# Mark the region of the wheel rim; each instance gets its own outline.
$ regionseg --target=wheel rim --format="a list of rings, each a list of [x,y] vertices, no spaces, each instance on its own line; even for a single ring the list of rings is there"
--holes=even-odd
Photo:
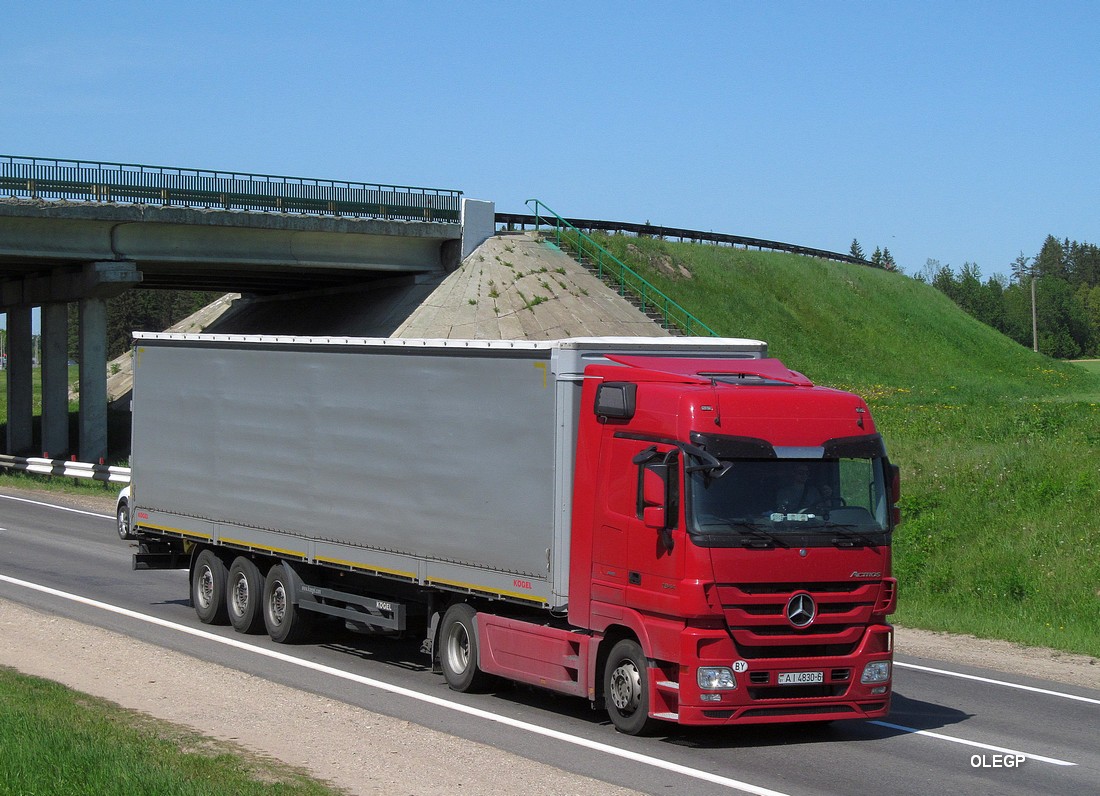
[[[244,615],[248,608],[250,597],[248,581],[244,574],[239,574],[233,586],[231,592],[231,606],[235,615],[239,617]]]
[[[632,661],[623,660],[611,674],[610,683],[610,694],[613,705],[621,714],[628,715],[637,710],[641,697],[641,674]]]
[[[286,609],[286,595],[285,590],[282,584],[278,582],[273,586],[270,602],[270,619],[277,625],[281,625],[285,619]]]
[[[198,580],[196,597],[199,604],[204,610],[209,608],[213,602],[214,594],[214,576],[212,571],[208,565],[201,568]]]
[[[457,622],[451,629],[448,636],[447,651],[448,660],[451,670],[457,674],[464,673],[469,663],[470,640],[465,627]]]
[[[117,515],[118,533],[121,538],[126,538],[128,534],[128,524],[125,512],[121,510]]]

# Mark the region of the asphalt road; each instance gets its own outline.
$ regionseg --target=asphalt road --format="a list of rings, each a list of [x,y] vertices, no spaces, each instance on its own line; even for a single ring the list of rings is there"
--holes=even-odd
[[[748,727],[719,730],[670,727],[667,735],[635,739],[615,733],[603,713],[591,710],[586,702],[522,687],[506,687],[491,694],[467,695],[451,692],[440,677],[427,670],[416,639],[375,638],[341,633],[307,646],[277,646],[264,636],[239,636],[230,629],[202,626],[187,603],[186,572],[134,572],[130,566],[131,547],[115,535],[113,517],[95,512],[75,513],[0,493],[0,597],[217,663],[624,787],[654,794],[778,793],[783,794],[1100,794],[1100,692],[924,659],[897,658],[893,711],[887,723],[838,722],[824,727]]]

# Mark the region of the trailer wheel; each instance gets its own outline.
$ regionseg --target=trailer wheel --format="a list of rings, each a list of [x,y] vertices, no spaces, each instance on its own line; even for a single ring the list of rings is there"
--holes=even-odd
[[[210,549],[204,549],[197,555],[191,579],[191,601],[198,617],[203,624],[224,625],[228,621],[226,601],[227,570],[224,562]]]
[[[265,580],[258,566],[249,558],[241,556],[234,560],[229,570],[227,585],[227,612],[230,623],[239,633],[254,634],[264,630],[264,617],[261,609]]]
[[[605,705],[613,724],[619,732],[630,735],[642,735],[649,731],[654,723],[649,716],[649,690],[647,661],[639,644],[631,639],[623,639],[614,645],[604,669],[604,693]]]
[[[303,639],[309,632],[308,620],[294,602],[294,590],[287,568],[280,564],[275,564],[268,573],[263,585],[263,622],[270,637],[277,643],[295,643]]]
[[[476,611],[466,603],[454,603],[445,613],[440,631],[441,653],[441,665],[445,679],[451,689],[460,692],[473,692],[481,689],[487,684],[487,676],[478,667],[478,644],[475,620]]]

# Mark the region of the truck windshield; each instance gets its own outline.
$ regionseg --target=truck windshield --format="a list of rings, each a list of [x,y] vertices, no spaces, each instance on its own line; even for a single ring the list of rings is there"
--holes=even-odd
[[[880,534],[888,529],[888,499],[882,458],[871,458],[734,460],[715,478],[713,471],[694,471],[690,478],[690,520],[693,533],[704,536],[762,537],[773,541],[783,535],[826,533],[837,535]]]

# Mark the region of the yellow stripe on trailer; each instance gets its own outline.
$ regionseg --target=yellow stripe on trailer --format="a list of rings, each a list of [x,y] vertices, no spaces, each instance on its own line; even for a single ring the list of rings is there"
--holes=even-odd
[[[415,573],[371,565],[348,561],[327,557],[318,556],[314,559],[319,563],[327,563],[349,568],[353,570],[371,572],[392,575],[415,581],[417,577]]]
[[[209,534],[166,526],[149,523],[141,523],[137,528],[150,529],[171,534],[177,535],[188,538],[196,538],[210,541],[213,537]]]
[[[520,593],[489,588],[484,586],[436,578],[426,579],[426,585],[441,585],[454,587],[470,591],[510,598],[532,603],[539,606],[544,606],[548,604],[543,598]]]
[[[297,551],[278,548],[226,537],[222,536],[220,540],[223,544],[232,545],[238,547],[242,547],[251,550],[260,550],[303,560],[308,557],[305,553]]]

